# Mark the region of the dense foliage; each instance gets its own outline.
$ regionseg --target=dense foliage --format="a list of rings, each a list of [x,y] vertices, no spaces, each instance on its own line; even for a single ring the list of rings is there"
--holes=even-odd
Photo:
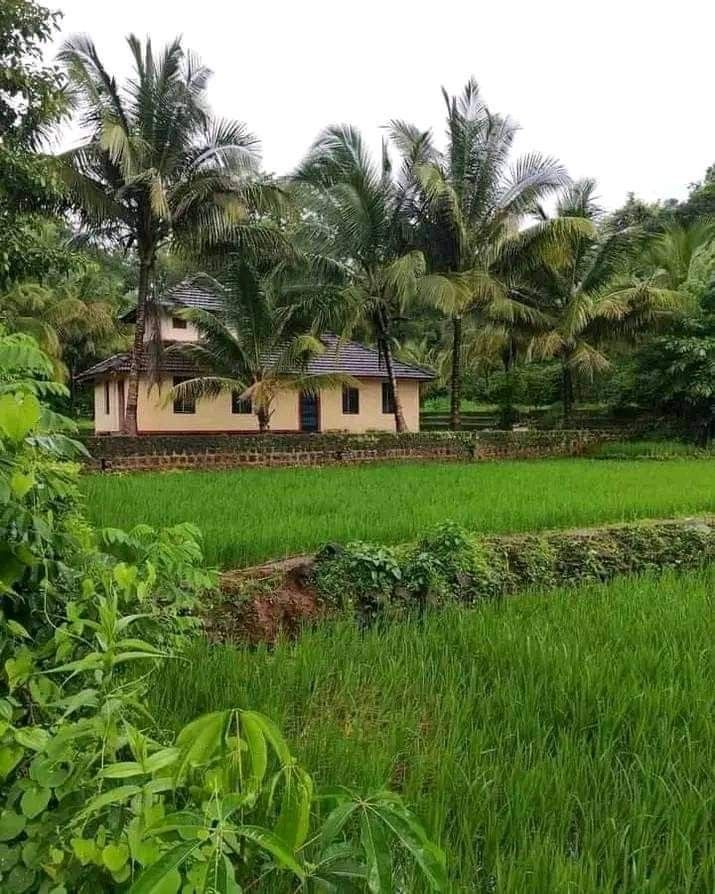
[[[472,603],[480,599],[510,594],[531,587],[569,586],[587,581],[605,581],[619,574],[638,573],[654,568],[695,567],[715,558],[715,524],[712,520],[694,523],[671,522],[624,525],[586,531],[486,538],[476,537],[452,522],[444,522],[412,544],[395,547],[358,542],[327,546],[316,555],[314,575],[318,594],[332,607],[355,614],[362,623],[373,623],[379,616],[422,611],[430,605],[441,605],[446,599]]]

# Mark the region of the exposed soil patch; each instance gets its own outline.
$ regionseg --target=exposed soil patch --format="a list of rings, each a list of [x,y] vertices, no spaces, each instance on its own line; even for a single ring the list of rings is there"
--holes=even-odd
[[[294,638],[306,624],[313,623],[324,615],[324,610],[319,604],[310,581],[311,556],[296,556],[288,559],[223,574],[220,581],[221,595],[210,608],[205,619],[205,629],[210,639],[217,642],[239,642],[255,645],[261,643],[273,643],[280,637]]]

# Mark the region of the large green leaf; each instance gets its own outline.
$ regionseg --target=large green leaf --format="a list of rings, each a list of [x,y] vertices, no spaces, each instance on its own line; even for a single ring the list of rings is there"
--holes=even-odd
[[[259,789],[265,776],[268,761],[266,741],[261,726],[256,720],[252,712],[241,712],[242,731],[251,760],[251,775],[254,788]]]
[[[242,711],[240,717],[245,723],[246,717],[256,728],[260,730],[273,749],[281,764],[286,765],[292,763],[292,757],[287,744],[280,730],[276,724],[265,716],[257,712],[249,711]]]
[[[199,841],[180,843],[168,851],[155,863],[149,866],[138,878],[129,890],[129,894],[160,894],[166,882],[176,871],[201,844]]]
[[[392,864],[390,848],[385,833],[385,827],[374,814],[364,810],[361,816],[360,827],[360,837],[366,860],[367,870],[367,881],[369,889],[374,894],[391,894],[393,889],[392,882]]]
[[[235,879],[235,874],[233,866],[227,856],[218,851],[210,856],[203,888],[203,894],[239,894],[242,890]]]
[[[175,775],[178,780],[183,779],[192,767],[200,766],[208,761],[223,745],[231,715],[230,711],[208,713],[200,717],[183,728],[177,736],[176,743],[182,754],[176,764]]]
[[[149,827],[146,831],[146,835],[161,835],[170,832],[179,832],[187,837],[191,835],[197,836],[202,833],[207,833],[207,823],[202,815],[189,811],[179,811],[167,815],[158,820]]]
[[[286,842],[293,852],[302,846],[306,839],[309,831],[310,815],[310,810],[313,798],[313,784],[309,775],[298,768],[290,768],[286,773],[286,785],[283,795],[280,814],[274,831]]]
[[[320,834],[322,848],[326,848],[333,843],[351,817],[355,812],[358,806],[356,801],[352,800],[340,804],[331,811],[322,826]]]
[[[137,785],[126,785],[114,788],[104,792],[90,800],[81,812],[77,815],[76,819],[80,819],[97,812],[108,806],[125,802],[143,790]]]
[[[20,761],[24,753],[24,749],[18,745],[5,745],[0,748],[0,780],[5,779]]]
[[[23,814],[30,819],[34,818],[44,811],[48,804],[51,796],[51,790],[38,786],[34,786],[24,791],[20,803]]]
[[[25,817],[11,810],[4,810],[0,815],[0,842],[9,841],[14,839],[23,831],[26,821]]]
[[[447,891],[448,885],[444,852],[428,839],[424,831],[413,815],[397,802],[378,805],[375,808],[383,823],[409,852],[418,864],[434,891]]]
[[[301,879],[305,878],[305,871],[288,848],[283,840],[269,830],[255,826],[244,825],[236,828],[236,835],[252,841],[275,858],[279,866],[288,869]]]
[[[39,400],[33,394],[26,394],[20,398],[10,394],[5,394],[0,399],[0,434],[16,443],[22,442],[40,419],[41,407]]]

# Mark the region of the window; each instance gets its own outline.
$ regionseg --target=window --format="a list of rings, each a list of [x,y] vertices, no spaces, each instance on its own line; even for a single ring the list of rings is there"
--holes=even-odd
[[[383,414],[394,414],[395,410],[394,400],[393,397],[389,382],[382,382],[382,410]]]
[[[252,403],[251,399],[242,399],[239,392],[232,392],[232,414],[251,414],[253,411]]]
[[[173,329],[187,329],[187,321],[179,317],[173,316],[171,321]]]
[[[109,415],[110,411],[110,384],[108,380],[105,380],[104,385],[104,411],[105,415]]]
[[[194,414],[196,410],[196,404],[195,399],[186,397],[182,398],[175,396],[173,404],[173,411],[177,414]],[[173,378],[173,385],[176,386],[188,380],[191,377],[183,377],[177,376]]]
[[[342,412],[346,415],[355,415],[359,414],[359,389],[354,387],[343,386],[342,393]]]

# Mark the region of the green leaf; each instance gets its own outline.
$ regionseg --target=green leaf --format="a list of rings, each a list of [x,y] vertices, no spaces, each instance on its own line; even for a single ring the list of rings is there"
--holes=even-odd
[[[279,865],[291,871],[302,880],[305,876],[305,871],[288,848],[283,840],[269,830],[260,827],[247,825],[238,827],[235,831],[236,835],[252,841],[275,858]]]
[[[240,894],[241,888],[236,882],[234,868],[227,856],[219,851],[215,851],[210,857],[202,890],[204,894]]]
[[[179,733],[176,739],[176,745],[181,749],[181,756],[177,764],[175,774],[177,779],[182,779],[192,767],[199,766],[207,762],[223,745],[229,721],[232,711],[223,711],[206,714],[198,718],[183,728]]]
[[[25,747],[39,752],[44,750],[49,740],[49,735],[46,730],[41,727],[26,727],[15,731],[15,738],[17,742]]]
[[[334,841],[356,810],[358,806],[357,802],[352,801],[340,804],[331,811],[322,826],[320,834],[321,840],[321,847],[325,848],[334,842]]]
[[[413,815],[398,803],[393,804],[381,804],[375,808],[383,822],[400,842],[409,852],[420,867],[434,891],[446,891],[449,885],[446,870],[446,863],[444,853],[434,843],[430,842],[422,828]]]
[[[179,811],[167,815],[153,824],[146,830],[145,835],[160,835],[176,831],[180,832],[186,835],[192,834],[197,836],[201,833],[207,833],[207,825],[203,817],[199,814],[188,811]]]
[[[11,869],[20,860],[20,848],[17,846],[10,846],[7,844],[0,844],[0,875],[6,875]]]
[[[292,762],[292,756],[285,740],[280,730],[276,724],[268,718],[258,712],[248,711],[241,711],[240,715],[243,722],[248,717],[250,721],[262,732],[266,739],[271,745],[280,762],[284,766]]]
[[[56,788],[64,783],[70,775],[72,767],[65,765],[61,765],[49,760],[39,760],[36,758],[30,768],[30,777],[40,785],[45,788]]]
[[[119,762],[105,766],[99,773],[99,777],[114,779],[128,778],[141,775],[145,772],[140,764],[134,761],[128,762]]]
[[[98,812],[108,806],[126,801],[143,790],[137,785],[127,785],[114,788],[104,792],[90,800],[81,812],[76,815],[75,819],[80,820],[93,813]]]
[[[110,844],[104,847],[102,851],[102,861],[107,868],[113,873],[119,873],[127,863],[129,859],[129,849],[127,845],[123,843],[117,844]]]
[[[280,814],[274,830],[288,845],[293,852],[302,846],[308,836],[310,817],[310,810],[313,794],[313,787],[312,780],[309,775],[300,769],[296,768],[287,773],[286,787],[283,794]]]
[[[7,394],[0,397],[0,433],[15,443],[22,442],[40,419],[41,407],[39,400],[34,395],[26,394],[19,399],[13,395]]]
[[[22,796],[20,804],[23,814],[28,818],[33,819],[44,811],[48,804],[51,796],[51,790],[37,786],[25,790]]]
[[[20,835],[26,824],[26,817],[11,810],[4,810],[0,815],[0,842],[10,841]]]
[[[3,890],[4,894],[23,894],[34,888],[36,874],[34,870],[21,865],[18,865],[13,868],[3,886]]]
[[[251,712],[241,712],[242,731],[251,760],[251,773],[253,785],[259,789],[265,776],[268,762],[266,740],[261,727]]]
[[[19,745],[5,745],[0,748],[0,780],[5,780],[21,760],[24,754],[24,749]]]
[[[201,844],[198,840],[177,845],[167,852],[155,863],[150,866],[142,873],[129,890],[129,894],[157,894],[164,891],[163,885],[172,878],[176,871]]]
[[[23,625],[14,620],[11,619],[6,622],[6,628],[13,637],[24,639],[29,639],[30,635]]]
[[[171,765],[179,758],[181,752],[178,748],[171,747],[160,750],[151,755],[145,762],[145,768],[147,772],[154,773]]]
[[[366,859],[368,889],[375,894],[389,894],[393,891],[392,882],[392,864],[391,855],[384,828],[381,823],[372,817],[370,813],[363,812],[360,819],[361,837],[361,842]]]
[[[35,476],[31,474],[25,474],[17,471],[10,477],[10,486],[11,490],[17,499],[20,500],[35,486],[36,482]]]
[[[100,855],[96,843],[93,839],[73,838],[71,841],[72,850],[82,866],[98,862]]]

